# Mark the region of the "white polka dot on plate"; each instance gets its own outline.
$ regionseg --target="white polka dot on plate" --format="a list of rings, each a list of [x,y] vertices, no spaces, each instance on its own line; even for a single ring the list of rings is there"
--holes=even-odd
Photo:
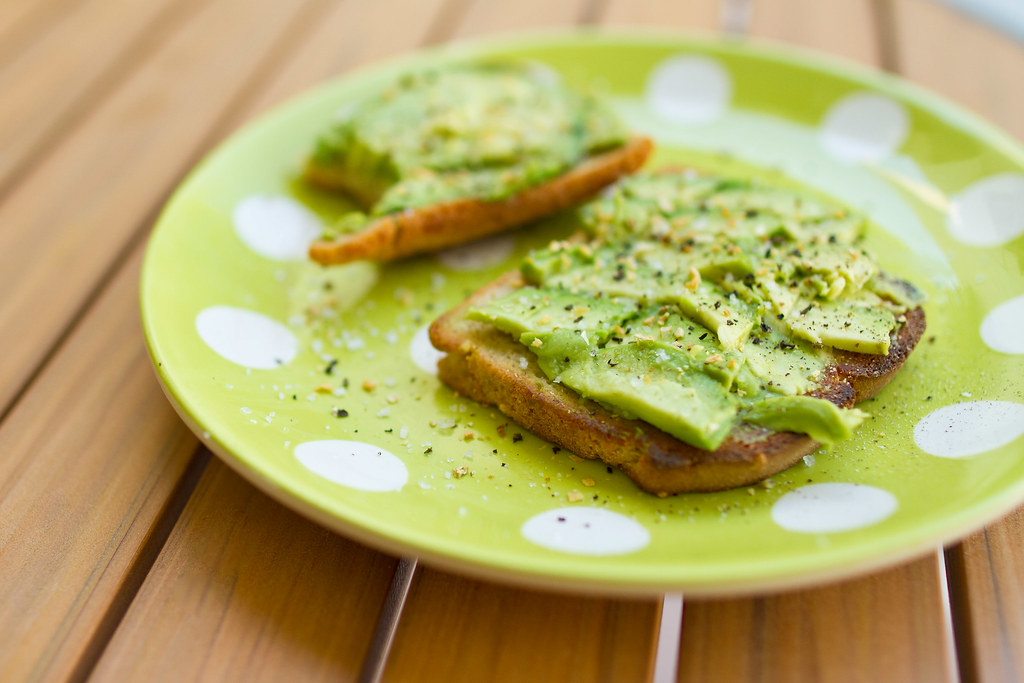
[[[439,252],[436,258],[447,268],[458,271],[470,271],[481,270],[496,266],[506,261],[512,253],[515,247],[515,240],[513,236],[508,234],[501,234]]]
[[[549,549],[568,553],[597,556],[618,555],[638,551],[650,543],[650,534],[641,524],[623,515],[600,508],[582,507],[568,507],[543,512],[532,517],[523,524],[520,532],[530,542]]]
[[[200,338],[214,351],[225,359],[242,366],[254,369],[273,369],[288,363],[295,358],[298,348],[298,341],[294,334],[283,324],[258,312],[229,306],[214,306],[205,309],[196,316],[195,325]]]
[[[669,58],[660,63],[651,74],[646,83],[646,99],[649,107],[659,116],[670,122],[682,124],[707,123],[721,116],[728,107],[732,96],[732,81],[727,69],[716,60],[709,57],[697,55],[683,55]]]
[[[954,404],[937,409],[919,421],[914,430],[914,439],[917,446],[927,453],[938,457],[957,458],[980,454],[1009,444],[1024,434],[1024,405],[1005,401],[974,401]]]
[[[410,343],[409,352],[413,361],[418,367],[426,372],[436,375],[438,371],[437,366],[438,361],[446,355],[434,348],[429,339],[429,325],[423,325],[416,333]]]
[[[845,162],[879,162],[892,155],[901,146],[907,135],[909,126],[907,113],[901,104],[880,94],[868,92],[857,92],[842,98],[829,109],[821,126],[820,139],[827,152],[833,157]]]
[[[947,217],[947,227],[952,236],[959,241],[970,246],[985,247],[1000,246],[1024,234],[1024,175],[1013,173],[1002,173],[980,180],[970,185],[952,199]]]
[[[244,197],[236,206],[232,214],[235,230],[239,237],[251,250],[269,259],[285,261],[305,259],[311,243],[321,235],[323,226],[319,218],[298,202],[283,196],[257,196]]]
[[[339,440],[320,440],[300,444],[294,448],[295,457],[310,471],[334,483],[355,489],[379,492],[400,490],[408,481],[408,472],[404,463],[395,455],[377,446],[363,442]]]
[[[1020,295],[1001,304],[992,310],[984,319],[980,328],[980,333],[983,340],[993,350],[1009,354],[1024,354],[1024,295]]]
[[[771,513],[773,521],[786,530],[803,533],[825,533],[846,531],[866,527],[882,521],[892,515],[898,507],[897,499],[888,491],[870,486],[850,483],[823,483],[806,485],[786,494],[773,505]]]

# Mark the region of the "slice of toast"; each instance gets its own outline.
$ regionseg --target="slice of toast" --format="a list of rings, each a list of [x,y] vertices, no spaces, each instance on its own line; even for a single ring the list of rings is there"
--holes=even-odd
[[[316,241],[309,250],[310,258],[324,265],[339,264],[359,260],[387,261],[461,244],[503,231],[574,206],[589,198],[624,175],[634,172],[644,164],[652,149],[651,139],[636,136],[621,147],[590,157],[566,173],[503,200],[489,202],[473,199],[460,200],[381,217],[360,232],[330,241]],[[341,178],[319,178],[320,182],[329,182],[359,194],[360,190]]]
[[[727,489],[753,483],[786,469],[820,446],[810,436],[788,432],[776,432],[742,422],[716,451],[707,451],[689,445],[644,422],[623,418],[545,376],[532,353],[509,335],[488,324],[466,319],[467,312],[524,285],[521,274],[512,271],[481,289],[457,307],[438,318],[429,328],[432,345],[447,354],[439,363],[439,378],[463,395],[493,406],[522,426],[586,459],[599,459],[624,471],[641,489],[658,495]],[[926,316],[920,307],[905,313],[905,322],[893,333],[889,354],[882,356],[838,351],[813,395],[845,408],[876,394],[893,378],[923,334]]]

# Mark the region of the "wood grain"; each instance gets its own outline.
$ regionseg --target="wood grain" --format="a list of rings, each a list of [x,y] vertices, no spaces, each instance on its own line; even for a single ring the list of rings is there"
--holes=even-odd
[[[949,568],[950,589],[962,681],[1024,681],[1024,561],[1024,509],[1018,509],[1009,516],[947,551],[946,556]]]
[[[896,63],[898,72],[972,109],[1004,128],[1019,140],[1024,139],[1024,47],[1009,36],[938,3],[925,0],[885,0],[892,4],[892,15],[895,21]]]
[[[274,72],[239,112],[235,125],[300,91],[350,70],[406,52],[431,40],[435,19],[445,5],[445,0],[422,0],[412,3],[402,0],[377,0],[373,2],[336,2],[302,37],[287,57],[279,60]],[[403,16],[403,21],[395,23],[397,15]]]
[[[622,1],[617,0],[603,4],[599,17],[600,23],[611,26],[655,26],[660,28],[713,30],[718,27],[720,16],[720,2],[716,0],[644,0]]]
[[[217,460],[213,459],[151,572],[93,672],[92,681],[192,681],[355,680],[396,562],[332,533],[275,503]]]
[[[0,109],[0,191],[9,182],[14,172],[37,160],[46,148],[55,146],[102,91],[115,86],[117,81],[141,54],[149,50],[172,28],[178,14],[197,4],[192,0],[157,0],[141,3],[134,0],[85,0],[62,14],[45,35],[0,68],[0,92],[4,93],[4,105]]]
[[[73,7],[76,0],[10,0],[0,4],[0,64],[14,59],[20,50],[46,35],[59,16]]]
[[[791,682],[894,681],[949,681],[954,680],[943,619],[941,559],[936,552],[926,560],[861,579],[817,589],[744,600],[688,601],[685,606],[678,681],[779,681]]]
[[[578,24],[589,12],[590,0],[563,0],[555,2],[548,0],[518,0],[514,2],[497,2],[493,0],[476,0],[466,10],[464,15],[456,21],[451,21],[451,28],[442,31],[440,35],[443,39],[460,38],[467,38],[498,33]]]
[[[225,0],[205,6],[141,63],[111,96],[90,112],[60,146],[19,183],[18,190],[0,205],[0,289],[0,344],[5,356],[0,368],[0,416],[71,323],[129,242],[153,217],[168,192],[219,130],[217,124],[244,93],[248,80],[259,76],[274,44],[289,37],[288,30],[306,5],[295,2],[252,3],[245,0]],[[39,316],[39,306],[45,302],[47,315]]]
[[[660,605],[655,601],[584,598],[509,588],[453,576],[428,569],[421,571],[411,591],[382,680],[401,682],[430,681],[642,681],[650,678]]]
[[[82,674],[102,647],[167,533],[160,521],[176,513],[175,494],[184,481],[197,442],[171,409],[157,385],[138,328],[136,289],[141,249],[132,258],[0,427],[0,634],[0,680],[63,679]]]

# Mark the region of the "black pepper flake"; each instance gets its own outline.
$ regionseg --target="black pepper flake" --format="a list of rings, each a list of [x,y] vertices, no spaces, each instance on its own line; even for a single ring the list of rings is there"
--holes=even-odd
[[[571,304],[567,304],[569,305],[564,306],[564,310],[569,311],[570,311],[573,309],[573,305]]]
[[[427,447],[424,451],[424,455],[428,455],[428,454],[432,453],[432,447]]]
[[[339,409],[335,408],[332,412],[333,412],[335,417],[342,418],[349,416],[349,412],[345,409]]]
[[[700,340],[704,340],[708,335],[708,332],[704,332],[699,338]]]
[[[558,453],[562,450],[561,447],[557,446],[553,446],[552,449],[553,453],[557,454]]]
[[[337,365],[338,361],[337,359],[331,359],[325,368],[323,372],[327,375],[333,375],[334,370]]]
[[[770,331],[770,328],[766,323],[762,321],[760,326],[762,331],[766,333]]]
[[[721,307],[721,303],[720,301],[716,301],[714,304],[714,309],[717,310]]]
[[[613,474],[613,468],[609,466],[608,467],[607,465],[606,470],[608,474]]]
[[[558,522],[562,523],[566,521],[566,518],[562,516],[557,517],[557,519]]]
[[[573,320],[574,323],[578,323],[583,320],[583,316],[581,315],[579,316]]]
[[[801,315],[805,315],[813,308],[813,304],[810,304],[800,311]]]
[[[569,356],[565,356],[564,358],[564,362],[568,363],[570,362],[570,358]]]
[[[758,345],[762,344],[761,343],[761,339],[757,337],[753,337],[751,340],[753,344]]]
[[[618,364],[616,363],[614,363],[609,359],[607,362],[608,366],[610,367],[614,367]]]
[[[776,318],[779,320],[783,320],[785,316],[781,313],[780,313],[776,315]]]
[[[388,428],[383,431],[386,433],[391,433],[393,432],[393,428]]]
[[[514,433],[512,439],[513,443],[515,443],[519,442],[523,440],[523,437],[521,433]]]

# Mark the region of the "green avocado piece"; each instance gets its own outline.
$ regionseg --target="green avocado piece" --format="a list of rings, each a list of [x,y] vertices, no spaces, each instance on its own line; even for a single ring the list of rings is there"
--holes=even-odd
[[[870,354],[887,354],[891,343],[891,332],[897,324],[892,310],[878,304],[872,305],[867,296],[879,300],[868,293],[862,293],[853,301],[846,299],[827,301],[798,302],[792,313],[785,320],[794,335],[808,341],[842,350]]]
[[[482,307],[472,309],[468,315],[470,319],[491,323],[500,329],[518,337],[526,333],[536,333],[560,329],[574,330],[578,333],[584,333],[593,343],[602,343],[612,335],[614,327],[635,309],[635,302],[607,297],[580,296],[562,289],[538,289],[534,287],[523,287]]]
[[[359,180],[359,185],[375,198],[367,212],[376,216],[468,198],[490,201],[505,198],[561,174],[591,155],[625,144],[628,130],[605,104],[591,96],[571,90],[534,65],[517,61],[456,64],[410,73],[352,107],[318,139],[311,157],[313,164]]]
[[[565,384],[585,397],[598,402],[627,417],[640,419],[695,446],[708,450],[715,450],[733,429],[739,401],[719,382],[708,374],[691,371],[689,363],[680,363],[678,357],[667,356],[659,347],[630,344],[612,344],[563,368],[555,380]]]
[[[830,445],[849,438],[854,430],[868,417],[866,413],[857,409],[843,409],[826,400],[804,395],[796,396],[770,396],[753,401],[743,408],[741,415],[742,420],[777,431],[787,431],[807,434],[820,443]]]

